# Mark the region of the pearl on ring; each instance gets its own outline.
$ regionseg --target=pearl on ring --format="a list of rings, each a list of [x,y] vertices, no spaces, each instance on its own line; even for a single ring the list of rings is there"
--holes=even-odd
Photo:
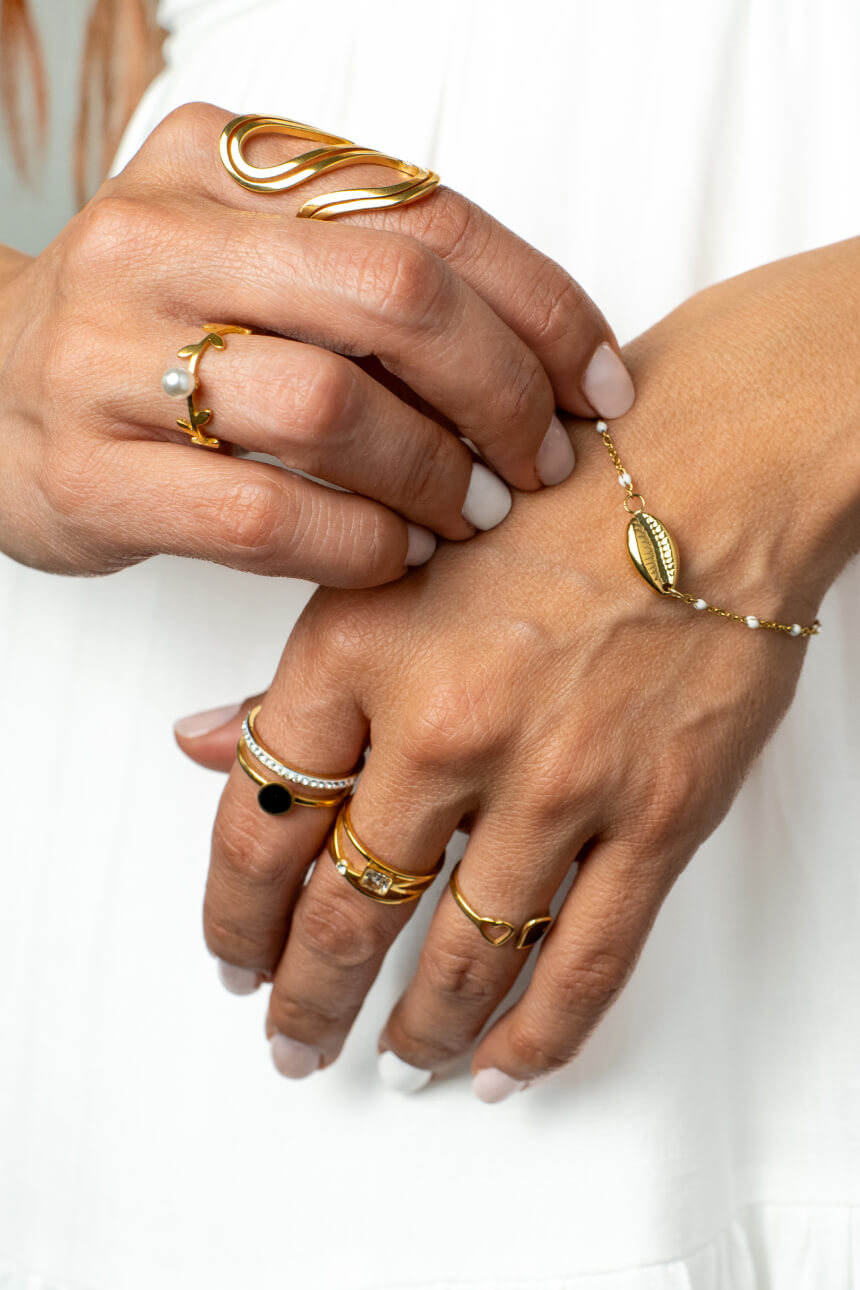
[[[166,395],[175,398],[188,398],[196,388],[196,380],[193,374],[187,368],[169,368],[162,377],[162,387]]]

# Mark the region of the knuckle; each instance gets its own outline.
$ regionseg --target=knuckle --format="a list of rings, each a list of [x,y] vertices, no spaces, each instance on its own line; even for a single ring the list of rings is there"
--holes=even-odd
[[[450,675],[440,678],[418,695],[415,702],[409,704],[401,728],[404,753],[411,760],[423,766],[468,765],[493,755],[508,743],[508,719],[497,708],[480,678]]]
[[[588,744],[575,744],[565,730],[560,734],[546,733],[539,748],[532,747],[523,753],[523,759],[530,769],[528,788],[522,795],[522,809],[533,822],[545,825],[549,822],[563,820],[580,813],[586,805],[589,794],[587,778],[582,771],[580,750]]]
[[[532,295],[533,315],[532,331],[533,343],[549,348],[560,342],[569,343],[571,333],[578,331],[585,311],[587,298],[577,283],[555,262],[547,260],[535,278]]]
[[[458,192],[446,187],[438,187],[431,200],[415,203],[408,218],[411,235],[433,248],[434,252],[450,264],[456,263],[460,269],[478,258],[484,251],[492,223],[487,214]]]
[[[364,266],[363,297],[371,303],[379,320],[392,327],[416,330],[428,326],[432,320],[437,320],[449,288],[449,275],[442,262],[435,254],[420,243],[403,235],[388,239],[384,250],[380,251]]]
[[[308,1030],[308,1022],[316,1035],[322,1030],[340,1030],[344,1025],[346,1020],[341,1010],[296,991],[289,984],[279,985],[277,981],[271,993],[268,1012],[270,1019],[279,1031],[291,1036]]]
[[[390,1020],[387,1028],[389,1040],[397,1053],[403,1055],[403,1059],[421,1065],[430,1067],[439,1066],[458,1058],[462,1053],[464,1045],[445,1035],[429,1032],[419,1017],[409,1015],[397,1010]]]
[[[339,356],[321,349],[312,351],[311,361],[300,365],[290,372],[288,380],[281,385],[277,402],[289,408],[299,438],[306,443],[322,443],[340,426],[350,423],[356,385],[355,370],[351,364]]]
[[[658,857],[665,852],[676,853],[679,840],[688,828],[688,821],[699,818],[697,804],[701,797],[701,775],[691,760],[677,754],[669,754],[664,760],[660,771],[649,784],[638,809],[639,830],[645,851]]]
[[[445,431],[430,429],[425,441],[415,441],[415,448],[405,460],[402,486],[406,495],[414,502],[432,501],[438,498],[440,491],[451,476],[451,468],[457,459],[454,438]]]
[[[512,1055],[516,1069],[525,1072],[540,1074],[556,1070],[565,1065],[575,1055],[576,1043],[571,1039],[568,1043],[558,1036],[544,1036],[525,1025],[514,1025],[510,1029],[505,1041]]]
[[[505,379],[500,388],[500,418],[514,426],[520,426],[525,421],[529,421],[540,412],[542,420],[549,422],[552,402],[548,380],[540,363],[531,350],[522,346],[518,361],[511,363],[506,370]]]
[[[72,221],[65,244],[65,270],[67,283],[73,295],[79,294],[81,280],[98,280],[101,290],[120,273],[126,278],[135,263],[145,264],[154,245],[160,244],[164,230],[161,209],[157,203],[126,193],[112,192],[90,202]]]
[[[224,110],[204,101],[195,101],[178,106],[168,113],[153,130],[146,145],[147,151],[154,151],[160,156],[167,155],[172,162],[179,162],[190,147],[195,153],[204,139],[208,150],[211,139],[217,137],[228,118]]]
[[[333,894],[324,905],[316,900],[310,899],[300,904],[296,914],[296,925],[299,934],[317,955],[333,966],[349,970],[366,971],[372,969],[380,962],[388,947],[388,939],[379,925],[360,912],[353,902]]]
[[[435,946],[432,951],[427,953],[422,964],[422,970],[429,988],[446,1003],[461,1007],[465,1004],[492,1006],[496,1001],[499,991],[497,979],[490,966],[472,955],[453,946]]]
[[[242,925],[211,910],[208,903],[204,907],[203,925],[205,942],[211,953],[229,963],[244,967],[257,967],[261,969],[268,969],[271,959],[250,927]]]
[[[243,562],[264,566],[270,563],[282,548],[282,534],[295,535],[294,526],[286,522],[284,499],[275,483],[259,479],[244,480],[225,490],[214,500],[210,500],[206,509],[213,513],[206,516],[213,524],[226,548]]]
[[[284,877],[284,860],[265,845],[253,826],[245,828],[235,813],[219,812],[213,831],[212,850],[229,876],[230,887],[235,889],[236,885],[262,893],[273,892],[281,887]]]
[[[338,674],[352,670],[356,665],[365,666],[376,635],[370,604],[365,596],[356,596],[346,592],[333,593],[324,591],[317,594],[307,617],[307,631],[312,632],[314,651],[321,656],[327,671],[332,671]]]
[[[600,1017],[614,1002],[621,992],[633,968],[633,962],[621,952],[604,946],[591,948],[577,957],[576,961],[559,969],[547,966],[549,985],[555,1005],[560,1011],[572,1017],[593,1021]]]

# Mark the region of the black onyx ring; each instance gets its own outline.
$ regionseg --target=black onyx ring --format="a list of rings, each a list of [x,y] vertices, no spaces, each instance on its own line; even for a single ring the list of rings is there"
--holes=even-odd
[[[295,805],[316,808],[329,808],[339,805],[350,795],[359,777],[359,772],[354,772],[335,779],[311,774],[282,763],[272,752],[259,742],[254,723],[260,708],[259,704],[248,715],[243,723],[241,737],[237,745],[237,759],[242,769],[258,786],[257,800],[262,810],[268,814],[279,815],[286,813]],[[278,778],[273,780],[262,773],[251,761],[248,754],[262,767]]]

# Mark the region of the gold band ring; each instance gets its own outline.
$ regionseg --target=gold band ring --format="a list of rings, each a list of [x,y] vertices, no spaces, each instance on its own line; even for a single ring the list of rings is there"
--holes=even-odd
[[[349,802],[344,802],[328,840],[328,849],[337,870],[360,893],[380,903],[399,904],[418,899],[433,882],[444,864],[444,851],[431,873],[417,874],[400,871],[385,863],[360,841],[352,825],[349,810]],[[344,835],[366,862],[361,870],[355,869],[350,863],[343,846]]]
[[[516,936],[516,949],[521,950],[527,949],[538,943],[548,931],[553,920],[550,915],[539,916],[526,921],[520,929],[506,920],[482,916],[469,905],[462,893],[457,881],[458,863],[451,874],[449,886],[455,901],[464,914],[473,922],[487,942],[494,947],[500,947],[507,944]]]
[[[357,163],[375,165],[398,171],[407,178],[401,183],[378,187],[340,190],[308,200],[297,211],[298,218],[325,219],[358,211],[391,207],[411,203],[429,195],[440,183],[440,175],[430,170],[370,149],[360,147],[348,140],[288,119],[256,115],[246,115],[231,119],[220,135],[219,148],[223,165],[234,180],[247,189],[258,192],[283,192],[298,186],[320,174]],[[323,145],[279,165],[264,167],[253,166],[244,156],[245,141],[259,134],[277,134],[307,140]]]
[[[294,806],[302,806],[314,808],[328,808],[338,806],[343,800],[344,794],[329,798],[318,798],[308,797],[298,794],[281,782],[269,780],[255,769],[247,758],[242,740],[237,743],[237,761],[246,774],[259,786],[257,800],[262,810],[268,814],[275,815],[284,814]]]
[[[179,350],[177,356],[188,361],[188,368],[172,368],[165,372],[162,381],[162,388],[169,397],[186,398],[188,415],[187,419],[177,419],[177,426],[191,436],[191,442],[212,449],[221,449],[221,439],[203,434],[202,427],[208,424],[212,416],[212,409],[196,409],[194,398],[198,383],[197,370],[202,356],[207,347],[219,350],[226,349],[225,335],[232,334],[252,335],[251,329],[240,326],[205,323],[203,329],[207,333],[200,342],[185,346]]]
[[[336,778],[320,776],[291,767],[282,762],[260,741],[256,731],[255,720],[262,705],[258,705],[248,713],[243,722],[241,736],[237,745],[237,760],[244,771],[259,787],[257,797],[260,807],[268,814],[278,815],[286,813],[294,805],[316,808],[330,808],[340,805],[352,791],[359,777],[358,771]],[[250,761],[248,754],[279,778],[274,780],[262,774]]]

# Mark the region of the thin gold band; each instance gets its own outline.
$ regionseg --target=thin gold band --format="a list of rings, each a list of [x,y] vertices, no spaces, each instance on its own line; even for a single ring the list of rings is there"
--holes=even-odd
[[[247,189],[258,192],[282,192],[293,188],[320,174],[357,163],[374,165],[398,171],[407,177],[400,183],[378,187],[340,190],[308,200],[297,211],[298,218],[326,220],[344,214],[408,204],[429,195],[440,183],[440,176],[429,169],[411,164],[374,150],[360,147],[350,141],[289,119],[256,115],[244,115],[229,121],[220,135],[219,148],[223,165],[234,180]],[[279,165],[264,167],[253,166],[245,157],[243,149],[245,141],[259,134],[276,134],[308,140],[323,145]]]
[[[328,840],[328,849],[337,870],[360,893],[380,903],[399,904],[418,899],[433,882],[444,864],[443,852],[433,870],[426,874],[416,874],[398,870],[385,863],[359,840],[349,818],[349,802],[342,806]],[[342,833],[367,862],[361,870],[354,869],[344,850]]]
[[[256,720],[262,705],[258,704],[247,714],[242,727],[242,738],[249,752],[265,765],[278,777],[295,784],[301,789],[308,788],[324,791],[328,790],[330,794],[340,794],[341,801],[358,781],[360,772],[356,770],[341,776],[324,776],[292,767],[282,762],[260,739],[256,729]]]
[[[344,793],[339,793],[336,797],[326,798],[306,797],[295,792],[282,781],[268,779],[256,770],[247,757],[243,741],[240,739],[237,744],[237,761],[246,774],[259,786],[258,801],[262,809],[268,814],[279,815],[285,813],[294,806],[301,806],[313,808],[329,808],[337,806],[343,801]],[[267,800],[273,804],[266,805]],[[277,793],[268,790],[279,790]]]
[[[488,943],[497,948],[507,944],[516,936],[516,949],[521,950],[530,948],[541,940],[548,930],[553,920],[549,914],[527,920],[519,930],[514,924],[506,920],[482,916],[467,902],[457,882],[457,874],[460,867],[458,862],[450,876],[449,886],[455,901],[461,910],[477,928]]]

